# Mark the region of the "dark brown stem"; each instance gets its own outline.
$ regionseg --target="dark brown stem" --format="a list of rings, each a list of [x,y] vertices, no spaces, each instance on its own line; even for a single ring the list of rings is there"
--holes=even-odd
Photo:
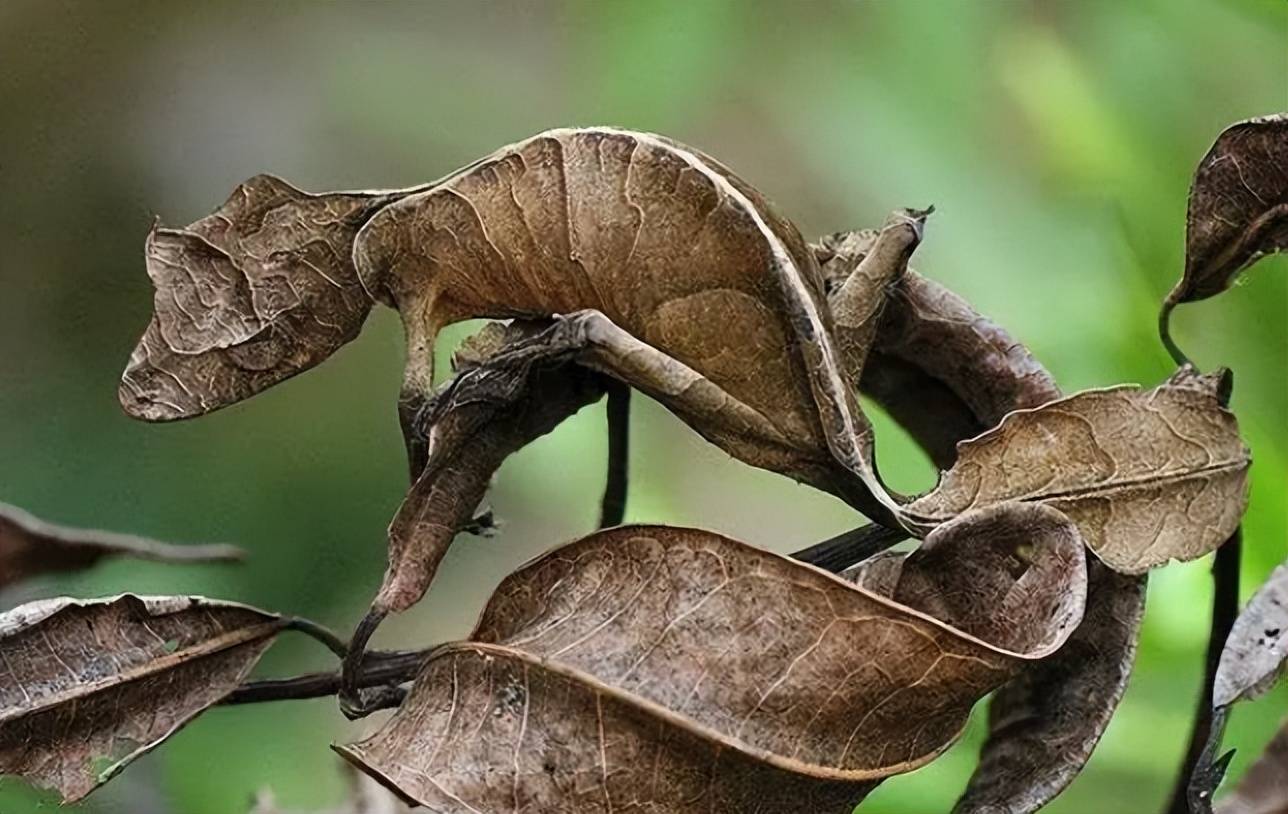
[[[367,657],[366,646],[373,634],[385,617],[385,613],[372,610],[367,613],[356,628],[348,647],[347,653],[343,661],[339,694],[341,710],[350,720],[363,717],[375,710],[368,707],[360,680],[365,670]]]
[[[846,532],[793,553],[792,558],[837,573],[878,553],[907,538],[907,533],[902,530],[877,524],[869,524]]]
[[[341,659],[347,658],[348,646],[332,631],[324,626],[301,617],[296,617],[289,620],[288,629],[295,630],[311,637],[325,646]]]
[[[1195,810],[1190,803],[1190,787],[1199,775],[1210,775],[1209,767],[1200,766],[1205,751],[1212,756],[1219,745],[1207,746],[1214,731],[1213,689],[1222,652],[1227,638],[1237,616],[1242,529],[1241,525],[1216,553],[1212,569],[1214,585],[1210,631],[1207,649],[1204,678],[1187,751],[1175,783],[1167,810],[1168,814],[1190,814]]]
[[[1174,341],[1170,333],[1170,316],[1176,304],[1169,295],[1159,314],[1158,326],[1160,338],[1169,354],[1178,366],[1183,367],[1192,363],[1187,356]]]
[[[629,459],[629,426],[630,386],[612,379],[607,387],[608,463],[606,484],[602,499],[599,529],[620,525],[624,517],[627,494],[627,479]]]
[[[221,704],[230,705],[285,700],[296,700],[332,696],[340,692],[343,679],[339,671],[308,674],[287,679],[277,679],[249,682],[239,687],[223,700]],[[392,687],[413,680],[424,662],[434,650],[381,653],[377,652],[368,653],[362,669],[353,679],[355,688]]]

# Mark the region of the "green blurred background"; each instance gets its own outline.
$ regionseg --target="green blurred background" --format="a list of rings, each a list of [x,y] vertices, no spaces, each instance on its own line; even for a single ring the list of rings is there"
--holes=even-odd
[[[763,191],[809,235],[876,223],[894,206],[938,206],[915,265],[964,295],[1027,342],[1067,389],[1163,379],[1171,367],[1155,336],[1156,307],[1180,270],[1185,197],[1192,168],[1223,125],[1288,106],[1288,6],[1281,0],[1085,0],[1081,2],[612,2],[356,4],[61,3],[0,0],[0,498],[52,519],[186,540],[235,540],[254,555],[246,567],[177,568],[116,562],[82,575],[30,584],[5,603],[56,593],[199,592],[305,615],[347,631],[361,614],[384,569],[383,531],[405,488],[405,466],[393,409],[403,351],[396,316],[381,310],[359,340],[322,367],[246,403],[196,422],[152,427],[124,419],[114,402],[117,376],[151,309],[140,249],[153,218],[182,225],[210,211],[246,176],[270,170],[308,189],[405,186],[436,177],[501,145],[553,126],[602,123],[662,132],[714,154]],[[77,810],[131,814],[237,814],[263,785],[292,808],[327,806],[344,790],[328,745],[372,727],[344,722],[330,699],[211,711]],[[606,453],[600,404],[509,461],[490,500],[506,524],[498,538],[460,540],[426,601],[384,627],[377,645],[408,646],[463,635],[492,585],[529,556],[592,528]],[[1208,620],[1207,560],[1155,573],[1138,667],[1122,708],[1088,768],[1051,812],[1153,812],[1165,797],[1191,721]],[[1215,301],[1181,308],[1175,332],[1201,366],[1227,365],[1238,371],[1235,404],[1256,459],[1245,556],[1245,596],[1286,553],[1288,262],[1265,261],[1246,284]],[[729,460],[655,405],[638,399],[634,418],[629,519],[708,526],[784,552],[850,527],[859,519],[835,500]],[[945,811],[964,784],[981,736],[982,708],[965,741],[932,766],[883,785],[865,812]],[[1230,734],[1237,776],[1266,741],[1286,708],[1284,688],[1236,712]],[[895,427],[878,415],[882,467],[897,488],[929,488],[935,473]],[[313,643],[285,640],[260,665],[263,676],[329,668],[330,656]],[[0,813],[49,810],[51,798],[0,780]]]

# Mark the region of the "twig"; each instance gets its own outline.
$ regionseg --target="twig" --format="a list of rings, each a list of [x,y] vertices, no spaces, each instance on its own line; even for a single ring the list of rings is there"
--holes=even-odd
[[[366,669],[368,656],[366,646],[373,634],[385,617],[385,613],[371,610],[363,618],[355,630],[343,661],[339,694],[341,711],[352,720],[363,717],[375,709],[368,706],[370,700],[363,695],[360,680]]]
[[[1216,552],[1212,569],[1214,584],[1211,624],[1206,656],[1205,673],[1187,751],[1175,783],[1167,810],[1168,814],[1191,814],[1190,787],[1199,774],[1210,774],[1210,767],[1200,766],[1205,749],[1211,758],[1218,746],[1207,747],[1214,730],[1213,707],[1213,689],[1222,652],[1227,638],[1237,616],[1242,529],[1240,525],[1231,537]]]
[[[325,626],[301,617],[294,617],[289,620],[287,628],[303,633],[321,643],[341,659],[347,658],[348,647],[338,635]]]
[[[1176,304],[1170,294],[1159,313],[1158,327],[1160,338],[1167,351],[1177,365],[1183,367],[1191,364],[1190,360],[1175,342],[1170,333],[1170,316]]]
[[[837,573],[878,553],[907,538],[907,533],[902,530],[875,524],[869,524],[846,532],[793,553],[791,557],[832,572]]]
[[[616,380],[610,380],[607,389],[608,460],[606,484],[601,503],[599,529],[620,525],[624,518],[627,493],[627,481],[629,458],[629,428],[630,386]]]
[[[277,679],[249,682],[241,685],[220,703],[230,705],[286,700],[299,700],[336,695],[341,690],[342,676],[340,672],[323,672],[308,674],[286,679]],[[354,678],[356,688],[391,687],[413,680],[426,660],[435,649],[428,650],[382,653],[377,651],[368,653],[362,668]]]

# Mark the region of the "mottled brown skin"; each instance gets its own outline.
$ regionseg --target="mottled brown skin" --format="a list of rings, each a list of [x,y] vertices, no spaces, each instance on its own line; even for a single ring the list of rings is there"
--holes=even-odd
[[[727,169],[700,153],[656,136],[598,128],[549,132],[504,149],[443,182],[382,209],[359,233],[353,255],[366,289],[401,312],[410,349],[402,401],[415,405],[431,392],[433,339],[444,326],[463,319],[564,316],[586,325],[585,362],[636,386],[670,406],[706,437],[745,461],[779,471],[833,492],[881,518],[892,505],[870,469],[870,431],[852,397],[859,366],[846,364],[850,344],[837,342],[818,267],[795,228]]]
[[[318,363],[357,334],[374,297],[400,310],[408,338],[408,362],[399,406],[414,474],[424,465],[425,447],[412,426],[432,391],[434,337],[446,324],[474,317],[558,318],[572,321],[580,337],[579,361],[653,395],[733,456],[833,492],[878,521],[893,523],[896,505],[873,469],[871,431],[853,392],[875,325],[873,296],[899,274],[920,237],[924,213],[896,213],[845,296],[833,300],[843,318],[834,325],[817,264],[795,229],[746,184],[709,157],[658,136],[604,128],[550,131],[506,148],[430,185],[399,191],[308,194],[266,175],[249,180],[215,213],[182,230],[156,229],[148,244],[148,270],[157,288],[154,320],[132,357],[120,390],[126,412],[152,421],[185,418],[231,404]]]

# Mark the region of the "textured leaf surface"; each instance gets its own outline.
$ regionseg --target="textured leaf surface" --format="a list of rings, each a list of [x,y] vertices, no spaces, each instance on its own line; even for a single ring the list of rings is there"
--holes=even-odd
[[[1236,123],[1223,131],[1198,166],[1190,191],[1186,236],[1186,264],[1183,278],[1168,297],[1168,305],[1208,298],[1230,287],[1237,275],[1263,255],[1288,249],[1288,114],[1278,114]]]
[[[1117,574],[1096,561],[1090,561],[1086,612],[1082,623],[1057,654],[1028,666],[1023,674],[993,695],[989,707],[989,735],[967,789],[953,810],[957,814],[1026,814],[1037,811],[1055,799],[1084,768],[1115,712],[1130,679],[1145,608],[1145,577]]]
[[[1234,530],[1246,509],[1249,454],[1239,436],[1235,418],[1220,402],[1221,375],[1199,376],[1184,369],[1166,383],[1150,390],[1127,386],[1084,392],[1037,408],[1010,413],[996,428],[959,446],[959,459],[933,491],[906,506],[905,515],[913,523],[930,528],[968,509],[1008,500],[1037,501],[1058,508],[1077,522],[1091,550],[1110,567],[1123,573],[1140,573],[1171,560],[1192,560],[1216,549]]]
[[[147,271],[155,287],[154,313],[125,370],[118,395],[127,414],[150,421],[174,420],[199,415],[239,401],[323,361],[340,346],[355,338],[373,304],[352,266],[351,247],[358,229],[380,207],[399,193],[305,193],[272,176],[261,175],[244,182],[216,212],[182,229],[153,228],[145,249]]]
[[[1226,640],[1219,665],[1213,692],[1213,706],[1223,707],[1240,700],[1254,698],[1267,690],[1281,673],[1288,656],[1288,564],[1280,564],[1257,591],[1237,618]]]
[[[131,535],[61,526],[46,522],[14,506],[0,503],[0,588],[41,573],[73,571],[88,568],[106,556],[124,556],[166,562],[215,562],[241,559],[242,553],[237,547],[223,545],[176,545]]]
[[[860,589],[823,572],[708,532],[660,527],[626,527],[597,533],[536,560],[504,582],[493,595],[470,641],[451,646],[430,659],[407,700],[381,731],[341,752],[419,803],[442,810],[697,812],[710,810],[841,811],[877,779],[924,764],[952,744],[975,701],[1013,675],[1023,663],[1052,653],[1079,622],[1085,597],[1084,556],[1076,529],[1059,513],[1044,507],[1013,504],[970,514],[938,530],[901,565],[891,598]]]
[[[39,600],[0,616],[0,774],[16,774],[40,786],[56,789],[66,801],[79,800],[226,695],[244,679],[285,624],[280,618],[245,606],[193,597],[122,597],[82,602],[67,599]]]
[[[1083,621],[1058,653],[1026,666],[1021,674],[994,694],[989,704],[989,735],[967,790],[957,805],[958,814],[1025,814],[1039,810],[1057,796],[1082,770],[1116,710],[1130,676],[1145,605],[1145,578],[1116,574],[1094,560],[1088,563],[1088,603]],[[944,287],[909,270],[887,299],[873,353],[865,368],[861,386],[884,406],[938,464],[947,469],[956,459],[956,444],[996,424],[1011,410],[1038,406],[1061,397],[1054,380],[1020,342]],[[820,254],[825,273],[836,267]]]

